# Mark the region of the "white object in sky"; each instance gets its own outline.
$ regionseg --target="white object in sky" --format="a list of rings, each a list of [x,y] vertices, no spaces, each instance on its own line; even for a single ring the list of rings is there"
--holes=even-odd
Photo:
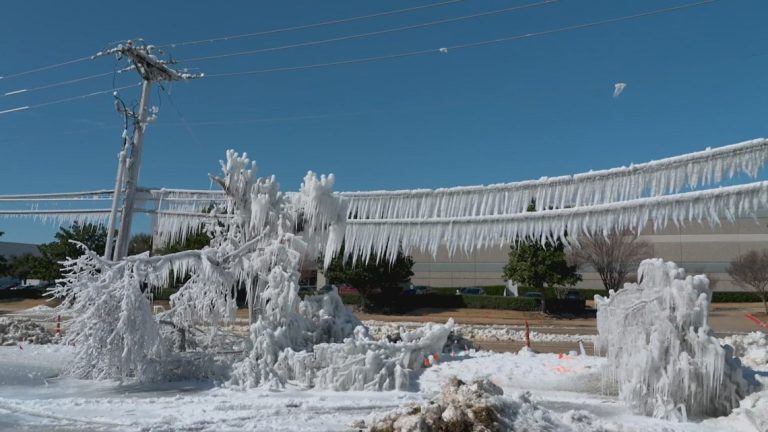
[[[613,97],[616,98],[621,94],[626,87],[628,85],[625,83],[616,83],[614,86],[614,90]]]

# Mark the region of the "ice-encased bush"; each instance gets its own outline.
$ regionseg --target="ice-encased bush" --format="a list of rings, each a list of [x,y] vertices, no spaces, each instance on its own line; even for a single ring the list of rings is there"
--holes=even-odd
[[[602,378],[604,387],[618,390],[619,397],[630,405],[635,412],[660,418],[686,420],[688,416],[717,416],[729,413],[748,392],[748,384],[743,377],[739,360],[733,357],[733,348],[721,345],[707,324],[711,293],[707,277],[703,275],[689,276],[675,264],[658,259],[650,259],[642,262],[638,270],[639,284],[627,284],[618,292],[611,291],[607,298],[596,296],[598,336],[594,347],[608,357]]]

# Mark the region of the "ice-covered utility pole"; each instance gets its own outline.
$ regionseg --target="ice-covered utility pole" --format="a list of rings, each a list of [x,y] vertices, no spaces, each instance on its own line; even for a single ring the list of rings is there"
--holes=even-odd
[[[100,52],[94,57],[113,54],[120,58],[126,57],[130,60],[142,79],[141,95],[138,110],[132,113],[124,112],[134,120],[134,128],[133,139],[129,141],[128,148],[124,148],[119,155],[119,162],[112,208],[109,219],[107,246],[105,250],[105,258],[118,260],[126,257],[136,198],[136,190],[140,169],[143,140],[148,122],[154,118],[149,116],[149,103],[152,83],[156,81],[174,81],[201,78],[202,74],[194,74],[182,73],[168,67],[166,63],[153,54],[155,48],[151,45],[138,45],[130,40],[111,49]],[[112,248],[112,239],[116,223],[117,205],[120,199],[121,190],[125,192],[121,215],[121,221],[113,253]]]

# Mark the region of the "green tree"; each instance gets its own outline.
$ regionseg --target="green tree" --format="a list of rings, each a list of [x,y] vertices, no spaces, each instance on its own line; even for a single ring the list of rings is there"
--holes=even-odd
[[[178,240],[163,247],[157,249],[156,252],[159,255],[164,255],[189,250],[199,250],[210,245],[211,237],[203,230],[197,232],[188,234],[184,240]]]
[[[365,309],[375,306],[371,303],[371,295],[380,289],[382,302],[391,301],[399,295],[403,285],[409,282],[413,273],[412,268],[414,263],[412,258],[399,252],[394,262],[390,264],[387,260],[379,261],[374,253],[366,263],[359,259],[353,266],[352,257],[345,259],[343,249],[332,261],[328,268],[324,273],[328,282],[334,284],[347,283],[357,289],[361,298],[361,306]]]
[[[145,233],[138,233],[133,236],[130,240],[128,246],[128,255],[136,255],[145,252],[151,252],[153,244],[153,238],[151,234]]]
[[[6,258],[4,256],[0,255],[0,276],[4,276],[8,274],[8,267]],[[0,231],[0,236],[1,238],[3,234],[4,236],[4,232]]]
[[[548,241],[543,244],[535,242],[520,243],[511,247],[508,264],[504,268],[504,277],[521,285],[536,288],[544,294],[545,287],[566,286],[573,286],[583,278],[578,274],[576,265],[569,265],[566,259],[564,244],[559,240],[554,243]]]
[[[504,277],[521,285],[536,288],[545,296],[545,287],[553,288],[557,286],[572,286],[583,279],[577,271],[577,265],[569,265],[563,242],[559,239],[553,242],[548,240],[544,242],[534,241],[520,242],[511,246],[508,263],[504,268]],[[535,211],[535,201],[529,205],[528,211]]]
[[[8,274],[17,278],[25,283],[28,278],[36,273],[40,267],[41,263],[41,258],[32,254],[28,253],[23,255],[13,256],[8,265],[9,269]]]
[[[40,279],[52,281],[61,277],[61,262],[68,258],[77,258],[83,253],[79,246],[70,241],[73,240],[81,243],[99,255],[103,255],[106,245],[107,231],[105,226],[88,223],[82,224],[75,222],[68,228],[61,227],[55,235],[55,241],[38,247],[42,255],[39,266],[32,275]]]

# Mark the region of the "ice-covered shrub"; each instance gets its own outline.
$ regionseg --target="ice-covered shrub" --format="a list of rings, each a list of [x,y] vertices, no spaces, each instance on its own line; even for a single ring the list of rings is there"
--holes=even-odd
[[[113,267],[83,246],[84,254],[78,258],[64,262],[64,277],[52,292],[64,300],[58,310],[72,317],[67,323],[67,330],[62,342],[74,345],[76,354],[72,363],[69,367],[71,372],[83,378],[134,378],[140,380],[154,380],[163,375],[163,363],[166,351],[160,337],[159,325],[152,314],[150,303],[142,291],[137,267],[135,263],[125,261]]]
[[[733,349],[728,346],[721,346],[708,325],[708,315],[711,296],[708,279],[704,275],[686,276],[684,270],[673,263],[657,259],[648,259],[640,264],[638,272],[639,284],[627,284],[618,292],[611,291],[606,299],[596,295],[598,336],[595,347],[608,357],[602,377],[606,388],[616,388],[620,397],[638,413],[661,418],[685,420],[689,416],[717,416],[729,413],[747,393],[748,386],[742,374],[740,361],[733,358]]]

